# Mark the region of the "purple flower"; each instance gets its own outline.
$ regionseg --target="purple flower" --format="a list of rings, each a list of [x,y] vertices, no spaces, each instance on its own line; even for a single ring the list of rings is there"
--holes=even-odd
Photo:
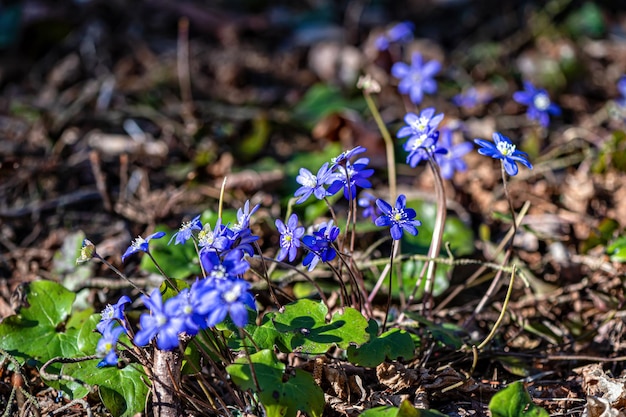
[[[409,152],[406,159],[406,163],[410,166],[414,168],[423,160],[429,159],[429,155],[443,154],[448,153],[446,149],[437,145],[437,143],[439,136],[439,130],[430,135],[425,135],[417,139],[413,138],[405,143],[404,149]]]
[[[404,118],[406,125],[400,128],[397,133],[397,138],[403,138],[408,137],[408,141],[415,140],[421,140],[433,134],[444,117],[443,113],[435,115],[435,109],[431,107],[432,108],[427,108],[421,111],[419,115],[411,112],[407,113]]]
[[[517,150],[516,147],[509,138],[497,132],[492,135],[495,143],[482,139],[474,139],[474,142],[481,147],[478,151],[479,154],[502,160],[502,162],[507,173],[512,176],[516,175],[518,172],[518,168],[516,162],[518,162],[532,170],[532,165],[528,160],[528,155],[525,153]]]
[[[122,262],[124,262],[127,257],[133,254],[138,252],[142,252],[147,253],[149,250],[149,246],[148,244],[151,239],[159,239],[166,235],[164,232],[156,232],[146,237],[145,239],[139,236],[135,239],[122,256]]]
[[[354,156],[366,152],[366,148],[362,146],[357,146],[352,149],[344,151],[336,157],[332,158],[331,163],[331,170],[335,168],[338,165],[344,165]]]
[[[318,226],[318,230],[314,232],[312,236],[308,235],[304,236],[302,240],[310,251],[305,257],[303,261],[303,265],[308,267],[309,272],[313,270],[320,260],[323,262],[328,262],[333,260],[337,254],[332,244],[337,238],[340,232],[339,228],[333,225],[333,221],[332,220],[327,223],[322,223]]]
[[[221,219],[218,219],[213,230],[211,229],[210,224],[206,223],[198,234],[198,246],[202,248],[201,251],[217,251],[221,252],[229,249],[231,242],[228,237],[228,229],[221,224]]]
[[[369,193],[363,192],[357,203],[360,207],[364,208],[363,213],[363,217],[370,217],[373,223],[380,214],[380,211],[375,203],[377,198]]]
[[[238,279],[237,280],[216,282],[215,286],[210,290],[203,294],[202,299],[203,312],[206,316],[206,323],[210,328],[220,323],[229,315],[234,324],[239,327],[245,326],[248,321],[248,308],[255,310],[254,296],[249,292],[250,284],[244,280]]]
[[[550,115],[557,116],[561,114],[561,110],[556,104],[552,103],[545,89],[535,88],[531,82],[524,81],[524,91],[518,91],[513,94],[513,99],[519,103],[528,106],[527,113],[528,118],[532,120],[537,120],[542,126],[547,127],[550,121]]]
[[[190,221],[183,223],[177,232],[173,235],[168,243],[169,245],[174,238],[175,240],[175,244],[183,244],[193,236],[193,230],[198,231],[202,230],[202,224],[200,220],[200,214]]]
[[[214,251],[204,251],[200,253],[200,261],[204,270],[209,278],[217,280],[222,280],[235,279],[239,276],[244,274],[249,268],[249,263],[243,259],[244,253],[240,250],[236,249],[226,253],[223,258]]]
[[[296,202],[296,204],[300,204],[307,200],[312,194],[319,200],[323,199],[328,195],[332,195],[323,187],[327,184],[334,182],[337,177],[330,171],[328,163],[324,163],[318,171],[317,175],[313,175],[310,171],[305,168],[301,168],[297,177],[296,180],[301,186],[294,194],[295,197],[300,197]]]
[[[418,115],[414,113],[407,113],[404,119],[407,125],[400,128],[397,134],[398,138],[402,138],[409,137],[403,146],[409,154],[406,161],[411,167],[415,167],[424,159],[428,159],[428,153],[446,153],[445,149],[436,146],[439,135],[437,128],[444,116],[442,113],[435,115],[435,108],[426,108]]]
[[[463,108],[470,109],[480,105],[488,103],[492,98],[490,94],[485,92],[479,92],[475,87],[471,87],[463,92],[453,97],[452,101],[456,105]]]
[[[366,169],[370,158],[361,158],[353,163],[346,161],[345,165],[337,165],[336,167],[337,179],[332,183],[328,189],[329,194],[334,194],[342,188],[344,189],[344,197],[348,200],[355,199],[357,191],[355,187],[366,188],[371,188],[372,184],[367,178],[373,175],[374,171],[373,169]]]
[[[406,197],[402,194],[398,196],[394,207],[382,199],[378,199],[376,203],[382,213],[381,216],[376,219],[375,224],[378,226],[390,226],[390,232],[393,240],[397,240],[401,239],[404,231],[405,231],[414,236],[418,234],[418,231],[416,227],[421,225],[420,220],[415,220],[416,214],[415,210],[411,208],[406,208]]]
[[[127,296],[123,295],[115,305],[108,304],[105,308],[101,313],[101,318],[100,322],[96,325],[96,329],[103,335],[106,328],[112,327],[117,320],[123,327],[125,325],[124,312],[125,304],[130,303],[131,299]]]
[[[260,206],[259,203],[251,209],[249,208],[250,202],[246,201],[243,209],[239,208],[237,212],[237,223],[233,226],[230,229],[236,232],[242,229],[249,228],[251,216],[257,211]]]
[[[376,38],[375,43],[376,48],[381,51],[387,50],[391,43],[406,43],[412,40],[413,36],[414,25],[412,22],[405,21],[396,24],[389,29],[382,35]]]
[[[293,262],[297,254],[297,248],[300,247],[300,240],[303,235],[305,230],[303,226],[298,226],[298,218],[296,214],[292,213],[288,220],[286,226],[281,219],[276,219],[275,224],[280,234],[280,248],[276,258],[279,261],[283,261],[288,255],[289,262]]]
[[[149,313],[143,313],[140,317],[139,325],[141,329],[135,334],[134,343],[138,346],[144,346],[150,342],[156,337],[156,343],[159,349],[166,350],[171,350],[179,346],[179,341],[178,336],[184,329],[184,320],[179,317],[170,317],[165,311],[161,294],[158,288],[153,290],[149,297],[145,295],[141,297],[145,305],[149,309]]]
[[[115,349],[120,335],[125,330],[120,326],[115,327],[110,326],[105,328],[100,339],[97,344],[96,349],[96,356],[103,358],[98,364],[97,367],[113,366],[117,365],[118,359]]]
[[[437,84],[433,77],[441,70],[441,64],[435,60],[424,63],[421,53],[414,53],[412,56],[412,61],[410,66],[402,62],[398,62],[393,65],[391,69],[392,75],[400,80],[398,89],[401,94],[409,94],[410,99],[414,104],[418,105],[422,102],[424,93],[431,94],[437,92]]]
[[[452,138],[452,130],[444,127],[441,131],[440,141],[439,144],[449,152],[443,154],[441,153],[435,154],[435,159],[440,168],[441,174],[444,179],[451,179],[456,171],[462,172],[467,170],[467,166],[462,157],[473,149],[472,143],[468,142],[464,142],[459,144],[453,145]]]
[[[207,280],[198,280],[189,288],[184,288],[175,296],[166,301],[164,307],[165,315],[169,317],[175,317],[181,319],[182,323],[180,331],[192,336],[196,334],[202,329],[207,328],[205,315],[200,313],[203,309],[203,301],[202,297],[208,286],[203,284],[207,284]]]

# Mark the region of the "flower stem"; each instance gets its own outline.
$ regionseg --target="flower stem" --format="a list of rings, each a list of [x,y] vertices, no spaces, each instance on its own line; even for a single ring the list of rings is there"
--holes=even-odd
[[[385,317],[382,326],[382,333],[384,333],[386,329],[387,322],[392,299],[393,272],[394,268],[393,262],[395,257],[396,251],[398,244],[399,240],[393,240],[389,263],[390,267],[389,274],[389,281],[387,303],[385,313]]]
[[[429,151],[428,160],[434,177],[437,203],[437,212],[433,232],[433,236],[428,254],[430,258],[434,258],[438,256],[440,252],[443,239],[443,234],[447,212],[447,206],[443,181],[439,167],[435,160],[433,155]],[[429,261],[426,279],[426,283],[424,293],[425,300],[424,305],[425,313],[430,316],[431,312],[432,292],[434,284],[434,279],[437,263],[433,261]]]
[[[412,303],[418,290],[421,285],[424,272],[426,272],[426,281],[424,289],[423,315],[430,316],[432,309],[432,293],[437,263],[434,259],[438,257],[441,249],[444,228],[447,212],[447,205],[441,173],[432,153],[427,152],[429,165],[431,168],[435,182],[435,188],[437,204],[437,211],[434,225],[432,238],[428,253],[429,260],[422,272],[407,302],[408,306]]]
[[[127,281],[132,287],[140,293],[144,295],[146,294],[130,279],[110,263],[99,255],[97,252],[94,252],[93,257],[98,259],[120,277]]]
[[[364,97],[367,103],[368,107],[372,114],[380,131],[385,143],[388,172],[388,177],[390,192],[390,200],[395,202],[397,194],[397,177],[395,165],[395,155],[394,144],[390,134],[370,94],[364,90]]]

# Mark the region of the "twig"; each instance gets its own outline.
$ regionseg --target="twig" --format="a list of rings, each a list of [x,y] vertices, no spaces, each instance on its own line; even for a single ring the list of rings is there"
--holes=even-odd
[[[152,383],[153,405],[153,412],[155,416],[164,417],[177,417],[182,415],[182,406],[178,392],[178,388],[180,385],[182,360],[183,356],[179,349],[169,350],[161,350],[155,346],[153,354],[153,374]]]

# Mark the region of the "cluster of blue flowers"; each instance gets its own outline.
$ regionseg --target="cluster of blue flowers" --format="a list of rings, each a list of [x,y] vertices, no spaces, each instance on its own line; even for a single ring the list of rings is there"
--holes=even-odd
[[[154,340],[159,349],[170,350],[179,347],[181,338],[194,336],[201,330],[213,327],[225,320],[228,316],[237,327],[244,327],[248,321],[248,311],[256,309],[254,298],[250,291],[250,284],[242,278],[250,266],[245,258],[254,254],[253,243],[259,238],[250,231],[250,219],[259,206],[251,208],[248,201],[237,213],[237,222],[233,225],[222,225],[219,220],[213,229],[209,224],[202,224],[199,216],[183,224],[170,240],[177,244],[184,244],[193,238],[199,249],[199,257],[204,276],[198,279],[188,288],[182,289],[174,296],[164,301],[160,289],[155,289],[148,295],[143,295],[141,299],[148,310],[140,316],[139,324],[140,328],[131,341],[137,346],[144,346]],[[125,305],[132,300],[125,296],[114,306],[107,306],[103,312],[97,330],[103,335],[97,347],[97,353],[102,359],[99,366],[116,365],[118,360],[116,352],[117,341],[122,333],[128,333],[127,323],[124,318],[123,311]],[[162,238],[166,233],[157,232],[145,238],[137,237],[122,256],[123,261],[133,254],[140,252],[149,253],[149,240]]]
[[[123,333],[137,346],[144,346],[154,341],[159,349],[167,350],[177,348],[183,339],[220,323],[229,317],[237,327],[247,325],[249,310],[255,310],[255,302],[248,283],[242,278],[250,267],[246,257],[253,256],[256,237],[250,230],[250,217],[260,208],[247,202],[238,210],[236,224],[223,225],[219,219],[215,225],[202,224],[200,215],[183,224],[168,242],[180,245],[192,240],[197,249],[203,273],[189,288],[181,289],[174,297],[164,300],[158,288],[141,298],[148,311],[139,317],[139,330],[133,336],[124,317],[124,307],[132,301],[124,295],[115,305],[106,306],[97,329],[102,335],[96,351],[102,359],[99,366],[115,365],[118,361],[116,346]],[[400,240],[404,233],[417,235],[420,224],[414,209],[407,207],[406,195],[399,195],[393,205],[366,192],[357,197],[359,190],[372,188],[370,178],[375,172],[369,166],[370,159],[361,155],[367,151],[360,145],[324,163],[315,174],[303,167],[295,179],[300,186],[294,194],[297,205],[305,202],[312,196],[321,201],[340,192],[347,201],[356,203],[364,210],[362,215],[381,227],[388,227],[393,240]],[[471,142],[453,144],[454,129],[440,126],[445,116],[429,106],[416,113],[410,111],[403,117],[404,123],[395,136],[402,140],[408,166],[415,167],[424,160],[434,161],[443,179],[451,179],[455,172],[467,170],[463,157],[474,148]],[[285,223],[279,218],[274,222],[280,235],[276,260],[294,262],[301,248],[307,251],[301,263],[311,272],[318,264],[332,262],[339,255],[337,243],[341,230],[332,220],[318,224],[307,233],[299,223],[298,214],[292,213]],[[418,106],[426,95],[438,91],[434,77],[441,69],[441,64],[434,60],[425,62],[421,54],[413,53],[411,65],[397,61],[391,68],[392,75],[399,80],[398,90]],[[527,155],[517,149],[509,138],[496,131],[492,142],[482,139],[474,139],[480,154],[501,160],[504,170],[511,176],[518,174],[517,162],[532,169]],[[551,101],[546,91],[524,81],[525,90],[513,93],[513,99],[528,107],[528,117],[547,127],[551,116],[560,115],[560,108]],[[379,50],[385,50],[393,43],[404,44],[413,38],[413,24],[403,22],[391,28],[375,41]],[[122,256],[122,261],[139,252],[150,254],[149,241],[165,237],[165,232],[156,232],[144,238],[136,238]],[[472,88],[452,100],[458,105],[470,107],[487,102],[491,97],[481,96]],[[619,84],[620,92],[626,98],[626,77]]]

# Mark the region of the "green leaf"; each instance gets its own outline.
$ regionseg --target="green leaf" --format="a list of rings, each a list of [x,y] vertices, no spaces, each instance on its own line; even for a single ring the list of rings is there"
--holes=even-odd
[[[236,144],[236,154],[240,162],[247,161],[257,156],[267,144],[271,133],[270,124],[265,114],[261,114],[252,120],[252,130],[249,134]]]
[[[256,386],[250,365],[245,358],[240,358],[226,368],[233,381],[243,390],[251,390],[258,393],[259,398],[265,409],[267,417],[295,417],[299,410],[313,417],[321,417],[324,407],[324,396],[322,390],[317,385],[310,374],[300,369],[295,369],[294,373],[285,374],[285,365],[277,359],[276,355],[271,350],[263,350],[249,356],[261,391],[259,392]]]
[[[493,396],[489,404],[489,408],[492,417],[549,417],[548,412],[542,408],[535,405],[530,396],[524,387],[523,383],[518,381],[510,385]]]
[[[29,284],[26,294],[26,299],[29,307],[20,309],[19,314],[7,317],[0,325],[0,347],[13,355],[21,364],[31,358],[43,363],[56,356],[73,357],[78,351],[75,339],[79,329],[73,328],[64,329],[64,323],[70,314],[75,297],[74,293],[69,291],[59,284],[51,281],[36,281]]]
[[[144,411],[146,399],[150,389],[143,380],[148,380],[140,365],[133,363],[121,369],[114,367],[97,368],[98,359],[65,365],[63,373],[83,381],[93,386],[98,386],[101,400],[107,409],[116,417],[130,417]],[[67,385],[72,389],[73,397],[79,398],[87,394],[86,389],[81,386],[75,386]]]
[[[610,258],[612,262],[626,262],[626,236],[622,236],[611,243],[607,248],[607,253],[611,254]]]
[[[377,407],[367,410],[359,415],[362,417],[444,417],[446,415],[435,410],[427,410],[417,409],[411,405],[411,404],[408,400],[404,400],[399,407],[386,406]]]
[[[296,106],[293,113],[295,119],[303,123],[306,127],[311,128],[325,116],[335,113],[340,113],[346,110],[355,110],[361,112],[366,108],[366,104],[362,96],[356,99],[350,100],[343,97],[341,90],[334,86],[320,83],[312,86],[306,93],[303,98]]]
[[[422,225],[418,227],[418,236],[412,236],[405,233],[403,240],[403,251],[405,243],[416,249],[421,249],[421,252],[426,253],[432,239],[434,224],[436,217],[436,205],[419,200],[412,200],[407,203],[407,207],[415,209],[417,214],[416,218],[422,222]],[[449,215],[446,218],[444,229],[442,247],[442,253],[446,253],[444,249],[446,241],[450,243],[450,249],[455,256],[463,256],[472,254],[475,250],[474,241],[474,237],[472,229],[463,223],[458,217]]]
[[[412,359],[414,356],[415,345],[410,335],[406,331],[395,328],[388,331],[377,337],[375,336],[359,347],[349,346],[347,351],[348,359],[352,364],[368,367],[376,367],[387,359],[397,359],[401,357],[405,359]]]
[[[368,326],[368,322],[362,314],[353,308],[347,307],[343,313],[335,313],[328,324],[326,321],[327,309],[324,302],[302,299],[285,306],[282,313],[270,312],[264,318],[263,325],[253,331],[253,339],[262,346],[268,348],[268,343],[276,343],[282,351],[297,351],[310,354],[323,354],[330,348],[335,345],[345,349],[352,344],[360,345],[369,340],[369,335],[366,330]]]
[[[446,346],[457,350],[461,348],[465,342],[463,338],[466,334],[463,328],[451,323],[441,323],[441,324],[433,322],[414,312],[405,312],[406,315],[417,322],[426,327],[427,331],[432,335],[433,339],[441,343]]]
[[[157,227],[155,231],[163,231],[169,234],[160,239],[150,241],[150,252],[156,261],[169,277],[180,279],[184,279],[194,275],[199,276],[201,273],[198,257],[194,247],[191,243],[182,245],[168,244],[172,234],[170,230],[164,227]],[[143,270],[160,275],[160,272],[149,256],[143,254],[140,265]]]

